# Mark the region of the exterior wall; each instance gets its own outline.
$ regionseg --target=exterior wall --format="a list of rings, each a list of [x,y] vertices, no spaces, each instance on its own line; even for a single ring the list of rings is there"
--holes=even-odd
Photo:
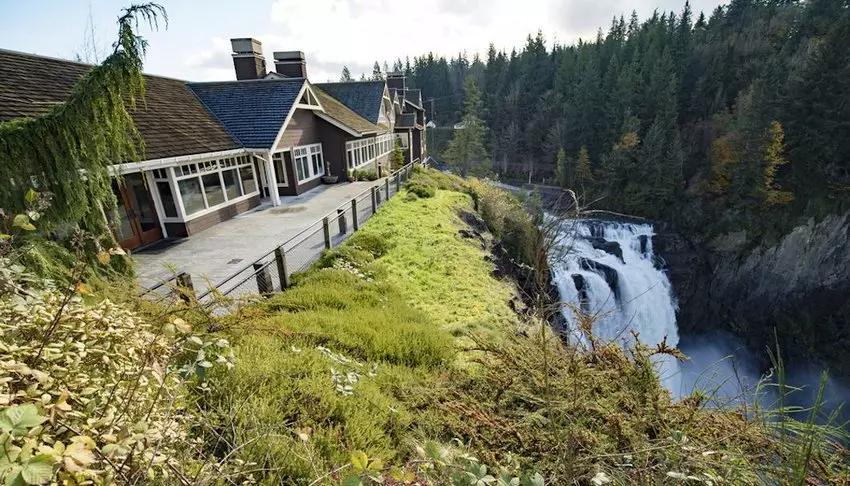
[[[411,149],[413,160],[417,159],[422,160],[422,131],[415,128],[412,132],[412,138]]]
[[[169,222],[164,223],[169,237],[184,237],[191,236],[253,208],[259,206],[260,202],[260,195],[255,196],[194,219],[185,223]]]
[[[345,182],[347,175],[347,166],[345,146],[346,142],[357,139],[358,138],[321,119],[318,119],[318,125],[319,133],[322,139],[322,145],[324,159],[328,163],[331,175],[339,176],[338,182]]]
[[[300,109],[296,109],[286,129],[283,134],[279,143],[277,149],[284,149],[293,147],[313,144],[322,142],[319,131],[318,119],[311,110]]]

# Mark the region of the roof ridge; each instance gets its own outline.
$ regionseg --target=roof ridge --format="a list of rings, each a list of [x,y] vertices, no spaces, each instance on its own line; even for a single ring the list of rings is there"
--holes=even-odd
[[[86,67],[90,69],[95,67],[100,64],[91,64],[72,60],[63,58],[19,51],[4,48],[0,48],[0,54],[9,54],[22,56],[31,58],[62,62],[82,67]],[[178,81],[189,84],[191,82],[183,79],[143,72],[142,74],[147,77],[157,78],[174,81]]]
[[[257,82],[283,82],[302,81],[300,82],[308,81],[307,78],[301,77],[296,78],[262,78],[258,79],[236,80],[205,81],[197,82],[186,82],[187,85],[192,86],[228,85],[247,84]]]

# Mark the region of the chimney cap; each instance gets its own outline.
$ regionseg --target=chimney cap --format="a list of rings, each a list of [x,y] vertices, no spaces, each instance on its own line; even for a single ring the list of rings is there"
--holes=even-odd
[[[251,54],[262,55],[262,44],[259,40],[252,38],[232,38],[231,43],[232,49],[234,54]]]
[[[277,62],[280,61],[304,61],[305,57],[304,52],[300,51],[278,51],[273,53],[274,60]]]

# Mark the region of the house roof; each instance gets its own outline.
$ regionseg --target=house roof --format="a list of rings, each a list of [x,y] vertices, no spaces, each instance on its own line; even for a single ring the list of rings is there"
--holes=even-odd
[[[381,131],[382,129],[356,113],[342,103],[325,92],[317,86],[313,84],[313,92],[324,109],[325,115],[357,132],[362,134]]]
[[[396,117],[396,127],[403,128],[413,128],[416,124],[416,120],[415,113],[403,113]]]
[[[422,109],[422,103],[421,90],[417,89],[407,89],[405,95],[405,100],[413,105],[418,108]]]
[[[242,145],[248,148],[258,148],[271,149],[288,115],[295,104],[305,82],[304,78],[285,78],[203,83],[189,83],[189,87],[207,108]]]
[[[131,113],[135,124],[145,143],[143,158],[148,160],[185,155],[214,152],[239,148],[239,145],[193,95],[184,81],[145,74],[145,102],[137,104],[136,110]],[[67,100],[78,80],[90,70],[93,66],[75,62],[0,49],[0,122],[23,117],[35,117],[46,113],[53,107]]]
[[[358,82],[324,83],[315,85],[330,95],[338,100],[346,106],[371,123],[377,124],[385,87],[385,81],[364,81]]]

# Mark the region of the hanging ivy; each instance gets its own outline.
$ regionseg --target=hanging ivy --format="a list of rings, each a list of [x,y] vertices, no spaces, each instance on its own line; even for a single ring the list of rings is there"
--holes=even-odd
[[[68,99],[41,116],[0,123],[0,207],[16,212],[24,210],[25,195],[30,188],[53,193],[52,203],[43,220],[50,225],[69,224],[99,235],[109,235],[104,215],[115,207],[116,200],[111,188],[110,166],[117,163],[137,161],[144,150],[143,142],[130,114],[136,107],[137,100],[144,100],[144,80],[141,67],[148,42],[136,33],[141,21],[156,29],[160,19],[167,22],[165,10],[158,4],[148,3],[125,8],[118,20],[118,37],[109,56],[79,80]]]

